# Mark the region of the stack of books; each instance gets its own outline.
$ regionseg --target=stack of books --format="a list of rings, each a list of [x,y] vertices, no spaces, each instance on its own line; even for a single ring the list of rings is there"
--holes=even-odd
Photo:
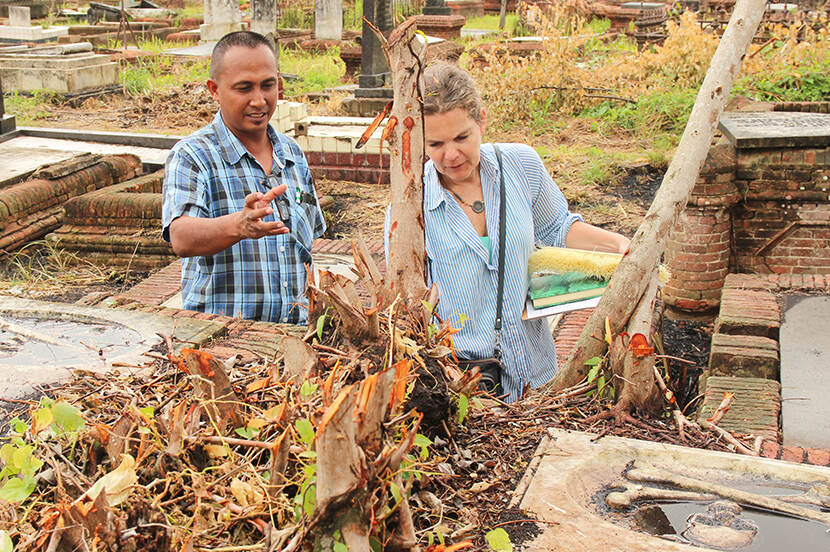
[[[535,276],[530,279],[529,296],[534,309],[539,309],[553,306],[562,305],[599,297],[602,295],[608,284],[606,280],[588,276],[578,271],[559,274],[551,274]]]

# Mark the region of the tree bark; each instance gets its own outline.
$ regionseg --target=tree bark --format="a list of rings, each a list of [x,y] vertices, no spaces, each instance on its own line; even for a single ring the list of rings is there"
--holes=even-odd
[[[632,241],[629,253],[623,258],[599,304],[586,324],[575,348],[566,364],[549,385],[557,392],[576,384],[586,377],[588,370],[584,362],[605,352],[605,341],[601,338],[605,319],[609,319],[613,335],[624,329],[650,281],[647,277],[658,263],[664,251],[670,231],[685,206],[707,154],[721,115],[744,57],[762,17],[765,4],[765,0],[738,0],[725,32],[713,57],[679,145],[655,198]]]
[[[378,32],[391,70],[394,98],[386,133],[390,146],[391,216],[388,232],[388,250],[386,283],[392,296],[400,295],[404,303],[414,307],[418,305],[426,293],[424,221],[423,214],[423,175],[424,141],[423,114],[421,105],[423,60],[426,44],[416,39],[416,18],[410,18],[390,33],[388,41]]]

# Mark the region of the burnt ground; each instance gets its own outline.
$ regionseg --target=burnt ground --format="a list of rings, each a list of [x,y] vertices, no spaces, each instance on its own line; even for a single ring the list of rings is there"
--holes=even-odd
[[[712,323],[689,320],[674,320],[665,318],[663,322],[663,341],[666,355],[677,358],[682,360],[665,359],[668,365],[670,380],[669,385],[675,393],[681,408],[685,408],[698,396],[698,378],[708,364],[713,330]]]

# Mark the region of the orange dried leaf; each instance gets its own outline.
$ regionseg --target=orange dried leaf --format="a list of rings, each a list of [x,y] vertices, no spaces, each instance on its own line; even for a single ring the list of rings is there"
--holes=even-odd
[[[339,358],[331,371],[328,377],[324,382],[323,387],[323,395],[324,403],[327,404],[330,402],[333,385],[337,374],[341,366]]]
[[[408,380],[412,365],[412,359],[404,359],[397,362],[394,367],[395,371],[394,386],[389,406],[390,410],[397,403],[402,402],[405,397]]]
[[[654,353],[654,348],[648,345],[648,340],[642,333],[637,333],[632,335],[630,339],[628,348],[636,358],[641,358],[649,356]]]
[[[253,382],[246,387],[246,393],[250,394],[263,389],[268,386],[271,380],[271,376],[267,376],[267,377],[257,380]]]
[[[613,346],[612,334],[610,326],[610,321],[609,317],[605,317],[605,340],[609,347]]]
[[[263,412],[263,416],[268,422],[273,423],[280,423],[283,419],[285,413],[286,405],[285,403],[280,403],[282,404],[270,408]]]

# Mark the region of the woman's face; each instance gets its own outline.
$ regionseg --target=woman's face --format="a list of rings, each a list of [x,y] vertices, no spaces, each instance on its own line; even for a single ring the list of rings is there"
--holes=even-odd
[[[478,122],[471,118],[464,108],[456,108],[448,112],[426,116],[424,120],[426,152],[443,178],[444,185],[478,183],[478,175],[480,159],[480,147],[486,121],[483,108]]]

